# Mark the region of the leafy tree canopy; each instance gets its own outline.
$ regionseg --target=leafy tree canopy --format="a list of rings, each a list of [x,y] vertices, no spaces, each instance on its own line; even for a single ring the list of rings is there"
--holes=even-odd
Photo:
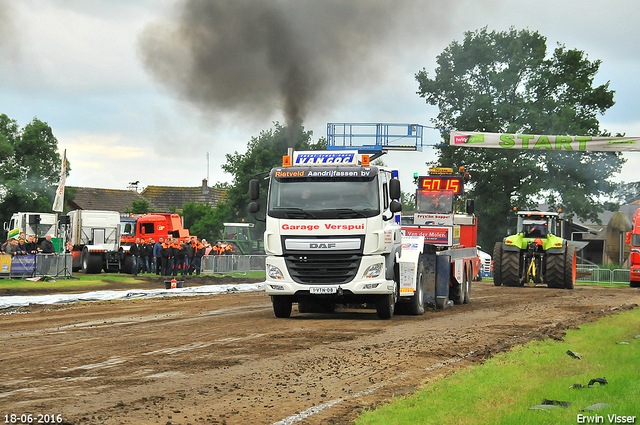
[[[137,214],[145,214],[149,212],[150,208],[150,204],[146,199],[142,199],[140,200],[133,200],[132,203],[131,208],[127,208],[125,209],[125,213]]]
[[[465,33],[463,43],[454,41],[438,56],[434,79],[423,69],[415,75],[419,85],[418,93],[426,102],[439,108],[439,114],[433,121],[439,128],[452,130],[560,135],[609,135],[600,130],[597,114],[602,114],[615,103],[608,83],[594,87],[594,79],[601,64],[600,60],[590,61],[584,52],[558,45],[551,56],[547,55],[546,38],[536,32],[512,29],[504,32],[489,31],[485,28]],[[540,203],[548,203],[553,208],[561,207],[569,217],[576,216],[585,220],[598,221],[597,214],[605,209],[604,199],[616,186],[609,178],[621,169],[624,160],[619,153],[516,150],[488,149],[441,146],[436,148],[438,153],[437,165],[458,167],[463,165],[472,176],[472,183],[467,189],[470,196],[476,199],[476,213],[479,218],[478,238],[481,245],[489,249],[508,232],[507,218],[514,207],[531,208]],[[442,137],[448,143],[448,132],[442,131]]]
[[[35,118],[23,128],[19,127],[16,121],[11,119],[6,114],[0,114],[0,220],[7,221],[14,212],[22,211],[51,212],[53,199],[60,174],[61,158],[57,151],[57,140],[51,128],[47,123]],[[67,175],[71,169],[67,160]]]

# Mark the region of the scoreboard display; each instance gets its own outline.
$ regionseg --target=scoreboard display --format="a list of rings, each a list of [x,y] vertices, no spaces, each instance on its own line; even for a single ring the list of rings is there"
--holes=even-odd
[[[425,177],[420,177],[419,188],[424,191],[450,191],[457,196],[463,194],[463,177],[457,176],[427,176]]]

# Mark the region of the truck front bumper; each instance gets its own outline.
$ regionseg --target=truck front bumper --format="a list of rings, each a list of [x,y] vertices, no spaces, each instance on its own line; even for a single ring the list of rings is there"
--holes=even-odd
[[[265,292],[270,295],[307,296],[317,295],[321,297],[353,297],[390,294],[394,292],[394,281],[385,279],[385,260],[383,256],[371,256],[363,257],[354,279],[347,283],[334,284],[320,283],[299,283],[294,281],[290,275],[283,257],[268,256],[266,260],[266,271]],[[380,273],[376,276],[365,276],[365,272],[376,264],[380,264]]]

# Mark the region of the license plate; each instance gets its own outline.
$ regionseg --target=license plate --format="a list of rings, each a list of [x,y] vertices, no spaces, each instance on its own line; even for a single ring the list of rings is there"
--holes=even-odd
[[[333,294],[337,293],[337,287],[311,287],[310,289],[310,293],[313,294]]]

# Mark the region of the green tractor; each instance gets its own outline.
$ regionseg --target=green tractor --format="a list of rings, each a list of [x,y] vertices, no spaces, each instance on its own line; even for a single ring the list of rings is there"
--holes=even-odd
[[[216,241],[231,246],[231,254],[236,255],[247,255],[264,254],[264,248],[263,241],[255,237],[254,232],[254,223],[249,223],[242,222],[238,223],[224,223],[223,238]]]
[[[514,287],[527,285],[546,284],[551,288],[558,288],[573,289],[576,278],[576,260],[575,247],[568,245],[567,241],[555,235],[559,213],[553,212],[522,211],[517,213],[517,234],[507,237],[501,242],[496,242],[493,253],[494,286],[510,286]]]

